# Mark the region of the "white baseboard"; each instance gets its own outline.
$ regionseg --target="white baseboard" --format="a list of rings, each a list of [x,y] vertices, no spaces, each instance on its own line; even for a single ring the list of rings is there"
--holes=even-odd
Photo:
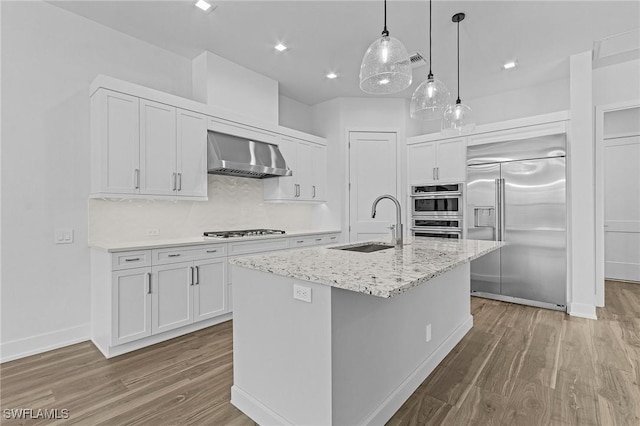
[[[360,424],[365,425],[384,425],[420,385],[473,326],[473,316],[470,317],[465,321],[426,359],[384,400],[382,404],[366,417]],[[231,388],[231,403],[257,423],[263,425],[292,425],[292,423],[235,385]]]
[[[593,304],[571,303],[568,306],[568,314],[572,316],[590,319],[597,319],[596,312],[596,306]]]
[[[446,356],[462,339],[473,326],[473,316],[470,315],[468,319],[463,323],[426,359],[383,401],[384,402],[360,423],[363,425],[385,425],[403,404],[413,393]]]
[[[244,391],[234,384],[231,389],[231,404],[240,410],[258,424],[263,425],[284,425],[288,426],[293,424]]]
[[[33,355],[89,340],[90,332],[90,324],[87,323],[79,326],[55,331],[12,341],[2,343],[0,346],[0,362],[2,363]]]

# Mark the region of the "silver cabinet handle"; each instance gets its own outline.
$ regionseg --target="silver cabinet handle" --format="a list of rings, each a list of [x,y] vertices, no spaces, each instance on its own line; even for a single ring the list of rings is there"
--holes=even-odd
[[[151,272],[147,272],[146,276],[147,286],[147,294],[151,294]]]
[[[207,250],[206,253],[215,253],[219,250],[215,249],[213,250]]]
[[[199,283],[199,266],[195,266],[195,274],[196,272],[195,284],[198,285]]]
[[[139,189],[140,187],[140,169],[136,169],[135,168],[134,173],[135,189]]]
[[[172,173],[172,190],[175,191],[176,189],[176,173],[174,173],[176,172]]]
[[[321,239],[323,238],[316,238],[315,241],[319,241],[318,242],[323,240]]]
[[[178,253],[179,254],[169,254],[168,257],[178,257],[182,255]]]
[[[437,176],[438,180],[440,180],[439,167],[437,169]]]
[[[295,186],[295,197],[299,197],[300,195],[300,186],[301,185],[297,184]]]
[[[138,261],[141,259],[138,257],[136,258],[129,258],[125,259],[125,262]]]
[[[181,191],[182,186],[181,183],[181,173],[176,174],[178,175],[178,191]]]
[[[193,267],[189,267],[190,271],[189,272],[189,284],[192,285],[194,284],[194,269]]]
[[[301,243],[304,243],[304,240],[299,240],[295,242],[299,244]]]
[[[438,179],[436,177],[436,170],[435,166],[432,170],[432,176],[433,180],[434,180]]]
[[[316,196],[316,186],[314,185],[312,186],[313,194],[313,198],[317,197]]]

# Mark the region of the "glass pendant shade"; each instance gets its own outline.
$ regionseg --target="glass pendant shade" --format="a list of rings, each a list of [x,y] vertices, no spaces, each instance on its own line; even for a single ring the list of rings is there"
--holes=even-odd
[[[442,122],[442,133],[446,136],[457,136],[472,133],[475,129],[475,123],[473,119],[472,111],[470,107],[458,101],[455,105],[451,105],[446,108]]]
[[[366,93],[377,94],[387,94],[399,92],[409,87],[412,81],[412,70],[409,55],[404,45],[398,40],[392,37],[385,35],[373,42],[367,50],[363,58],[360,70],[360,89]]]
[[[412,119],[427,120],[438,120],[442,119],[445,110],[450,102],[450,93],[446,86],[440,80],[434,79],[431,74],[426,80],[419,85],[413,93],[410,105],[410,115]]]

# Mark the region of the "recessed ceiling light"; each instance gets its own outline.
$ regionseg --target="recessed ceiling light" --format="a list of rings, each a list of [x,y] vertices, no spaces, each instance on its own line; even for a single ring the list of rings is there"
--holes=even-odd
[[[287,49],[287,46],[286,46],[281,43],[280,43],[273,47],[277,50],[281,52]]]
[[[203,11],[206,12],[210,11],[210,10],[212,6],[211,4],[204,0],[198,0],[194,5]]]
[[[515,61],[510,61],[503,64],[503,69],[507,70],[515,68],[517,66],[517,62]]]
[[[328,74],[325,76],[329,79],[334,79],[338,77],[335,73],[332,72]]]

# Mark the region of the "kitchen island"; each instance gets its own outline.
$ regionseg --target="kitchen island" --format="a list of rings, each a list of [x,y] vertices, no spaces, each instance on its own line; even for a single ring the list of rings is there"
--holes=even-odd
[[[472,327],[473,319],[470,313],[470,261],[499,248],[503,242],[417,238],[400,250],[393,247],[370,253],[342,250],[365,243],[334,247],[305,249],[265,255],[231,259],[234,307],[234,382],[231,402],[259,424],[335,425],[384,424]]]

